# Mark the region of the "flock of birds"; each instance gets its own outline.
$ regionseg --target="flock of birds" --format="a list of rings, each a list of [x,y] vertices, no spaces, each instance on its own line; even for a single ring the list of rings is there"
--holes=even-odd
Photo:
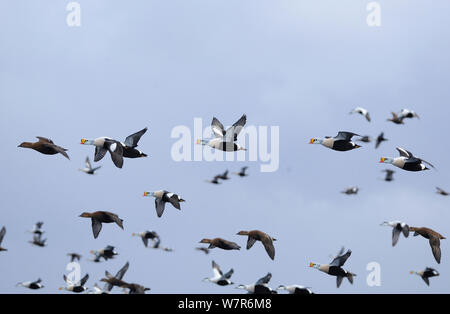
[[[148,157],[137,148],[139,140],[147,132],[145,128],[129,136],[123,142],[107,137],[101,137],[94,139],[82,139],[81,144],[95,146],[94,162],[100,161],[108,152],[116,168],[123,168],[124,158],[135,158]],[[90,290],[86,285],[89,278],[88,274],[75,282],[63,275],[66,286],[59,288],[76,293],[88,291],[89,293],[100,294],[109,293],[115,286],[131,294],[141,294],[151,289],[139,284],[125,282],[123,278],[129,267],[128,261],[115,275],[105,272],[105,277],[100,280],[106,284],[102,289],[96,283]],[[213,118],[211,125],[214,138],[207,140],[200,139],[196,143],[227,152],[234,152],[246,149],[235,142],[246,123],[246,115],[244,115],[226,130],[218,119]],[[392,247],[397,244],[402,233],[407,238],[411,232],[428,240],[435,260],[439,264],[441,260],[440,240],[446,237],[427,227],[413,227],[401,221],[387,221],[380,225],[392,227]],[[342,248],[329,264],[310,263],[309,266],[336,278],[336,284],[339,289],[345,277],[352,285],[356,274],[342,268],[353,251]],[[360,142],[371,142],[371,136],[361,136],[351,132],[341,131],[334,137],[314,138],[310,140],[310,144],[320,144],[330,149],[343,152],[362,147],[351,140],[356,136]],[[241,284],[236,287],[252,294],[271,294],[284,290],[292,294],[313,294],[311,288],[299,285],[281,285],[275,290],[268,286],[273,274],[269,273],[254,283],[246,285]],[[406,171],[424,171],[434,167],[432,164],[414,155],[407,150],[397,146],[399,157],[383,157],[379,162],[392,165]],[[106,211],[82,212],[80,217],[90,219],[94,238],[98,237],[104,224],[115,224],[123,230],[123,219],[114,213]],[[185,200],[178,194],[164,190],[144,191],[144,197],[154,197],[157,217],[162,217],[167,203],[179,210]],[[238,231],[237,235],[247,237],[246,250],[251,249],[256,242],[260,242],[271,260],[275,259],[275,238],[260,230]],[[69,160],[67,150],[55,144],[49,138],[37,137],[38,141],[33,143],[23,142],[19,147],[32,149],[46,155],[61,154]],[[214,248],[225,250],[241,250],[241,245],[222,238],[203,238],[200,243],[209,245],[195,248],[207,254]],[[140,233],[132,233],[133,236],[140,237],[145,247],[171,252],[171,248],[161,247],[161,239],[156,232],[148,230]],[[213,277],[204,280],[220,286],[234,285],[231,280],[234,270],[223,273],[218,264],[212,260]],[[109,245],[103,249],[90,251],[94,255],[93,262],[111,259],[118,254],[113,246]],[[392,113],[392,118],[387,120],[397,124],[404,124],[405,119],[420,118],[414,111],[404,109],[397,113]],[[41,239],[44,233],[43,222],[38,222],[31,231],[33,239],[30,243],[44,248],[46,239]],[[440,275],[435,269],[428,267],[421,271],[411,271],[411,274],[418,274],[429,286],[429,278]],[[42,279],[34,281],[22,282],[17,285],[31,289],[43,289]],[[86,167],[78,170],[93,176],[101,167],[92,167],[88,156],[85,161]],[[227,169],[224,173],[216,175],[212,180],[206,180],[212,184],[217,184],[230,179]],[[366,109],[359,107],[349,112],[361,114],[370,122],[372,118]],[[341,192],[348,195],[359,193],[359,187],[351,187]],[[1,246],[7,230],[3,227],[0,232],[0,251],[8,251]],[[393,181],[394,170],[385,169],[386,174],[385,181]],[[81,254],[68,252],[71,262],[81,260]],[[382,132],[376,139],[376,149],[386,139]],[[243,167],[236,175],[246,178],[248,167]],[[437,187],[437,193],[448,197],[448,192]]]

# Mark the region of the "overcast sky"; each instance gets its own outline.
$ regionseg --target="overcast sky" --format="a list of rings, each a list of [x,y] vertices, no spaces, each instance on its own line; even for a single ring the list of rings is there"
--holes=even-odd
[[[152,293],[243,293],[233,287],[219,287],[201,280],[212,276],[211,261],[215,260],[225,271],[234,267],[233,283],[251,284],[270,271],[273,275],[270,285],[299,284],[312,287],[316,293],[449,293],[449,240],[442,240],[442,264],[436,264],[427,240],[421,237],[401,238],[396,247],[391,246],[391,228],[378,226],[385,220],[402,220],[413,226],[427,226],[446,236],[450,235],[450,199],[435,194],[435,185],[450,190],[448,143],[450,48],[449,1],[381,1],[381,27],[369,27],[366,22],[368,1],[232,0],[175,0],[157,1],[81,0],[81,28],[66,25],[66,1],[13,1],[0,2],[0,130],[2,134],[0,226],[8,228],[0,255],[1,293],[29,293],[25,288],[16,288],[15,283],[43,278],[44,289],[38,292],[55,293],[62,284],[69,252],[82,253],[82,274],[89,273],[88,287],[102,279],[105,269],[114,273],[128,260],[131,267],[123,279],[150,287]],[[183,124],[193,130],[194,118],[202,118],[205,128],[215,116],[228,126],[245,113],[248,126],[278,126],[280,131],[280,164],[277,172],[260,173],[260,162],[174,162],[171,157],[172,129]],[[144,127],[150,128],[138,145],[150,157],[143,159],[125,159],[123,170],[115,168],[108,155],[99,164],[103,166],[94,177],[79,172],[87,155],[93,158],[94,146],[80,146],[80,139],[107,136],[121,140]],[[311,137],[335,136],[340,129],[374,137],[384,130],[387,141],[376,150],[372,142],[359,149],[343,153],[307,143]],[[379,157],[396,157],[398,145],[435,164],[437,171],[413,173],[396,169],[394,182],[384,182],[382,170],[394,166],[378,164]],[[308,267],[309,262],[328,263],[343,245],[353,251],[344,268],[357,274],[353,286],[346,281],[337,290],[335,278]],[[167,189],[186,199],[180,212],[168,205],[162,219],[156,216],[153,199],[141,197],[144,191]],[[109,210],[123,218],[125,231],[112,224],[105,225],[98,238],[93,239],[90,220],[78,217],[83,211]],[[235,235],[239,230],[259,229],[277,238],[275,262],[269,259],[260,243],[245,251],[246,238]],[[49,156],[16,147],[23,141],[34,141],[35,136],[48,137],[69,150],[70,162],[61,155]],[[194,249],[204,237],[222,237],[242,245],[241,251],[212,250],[208,256]],[[154,229],[173,253],[145,249],[140,239],[131,237],[131,233]],[[237,171],[242,166],[249,166],[249,178],[236,177],[216,187],[203,181],[226,169]],[[91,249],[100,249],[109,244],[116,246],[119,254],[114,260],[97,264],[88,261]],[[44,220],[48,247],[32,247],[27,241],[33,237],[27,232],[38,220]],[[422,119],[407,120],[404,126],[387,122],[391,112],[404,108],[414,109]],[[377,261],[381,266],[381,287],[368,287],[366,264]],[[432,279],[430,288],[417,276],[410,276],[409,270],[421,270],[428,266],[436,268],[442,276]],[[369,109],[373,122],[347,112],[358,105]],[[362,188],[356,197],[340,194],[343,189],[354,184]]]

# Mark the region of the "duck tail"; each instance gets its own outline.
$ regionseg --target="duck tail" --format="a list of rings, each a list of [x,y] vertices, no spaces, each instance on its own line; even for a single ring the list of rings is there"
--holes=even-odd
[[[354,277],[358,276],[356,274],[348,272],[350,273],[347,274],[347,278],[350,283],[353,284],[354,278]]]

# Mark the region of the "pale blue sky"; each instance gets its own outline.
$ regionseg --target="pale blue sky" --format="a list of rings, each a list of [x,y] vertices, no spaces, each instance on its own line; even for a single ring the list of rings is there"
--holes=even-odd
[[[200,280],[212,275],[211,259],[225,269],[234,268],[233,282],[250,284],[270,271],[273,275],[271,285],[300,284],[312,287],[316,293],[377,293],[450,292],[448,281],[449,249],[448,240],[442,240],[442,263],[437,265],[425,238],[401,238],[397,246],[391,248],[391,230],[378,224],[386,220],[402,220],[414,226],[427,226],[447,236],[450,232],[449,199],[434,194],[435,185],[450,190],[448,151],[444,137],[449,134],[449,36],[449,1],[381,1],[382,25],[379,29],[366,26],[366,1],[183,0],[155,1],[81,0],[81,28],[71,28],[66,25],[66,1],[0,1],[0,128],[3,140],[0,221],[8,230],[2,245],[10,250],[0,254],[1,279],[0,292],[29,292],[14,285],[18,282],[42,278],[46,287],[39,292],[54,294],[63,283],[68,251],[83,254],[82,273],[89,273],[88,287],[102,279],[105,270],[115,272],[128,260],[131,266],[124,279],[150,287],[153,293],[242,293],[232,287],[218,287]],[[232,123],[246,112],[249,125],[280,126],[280,169],[274,173],[260,173],[258,162],[173,162],[170,155],[172,128],[181,124],[192,127],[195,116],[209,122],[214,115],[227,125]],[[88,154],[92,160],[94,148],[79,145],[80,138],[106,136],[122,139],[146,126],[150,129],[140,142],[140,149],[152,157],[139,160],[125,160],[124,169],[118,170],[106,156],[96,177],[78,172]],[[235,234],[242,229],[260,229],[277,238],[275,262],[270,260],[259,243],[249,251],[213,251],[207,256],[193,249],[203,237],[224,237],[245,247],[246,239]],[[383,130],[388,140],[376,151],[372,143],[346,154],[307,144],[310,138],[336,134],[340,129],[375,136]],[[438,170],[416,174],[396,169],[395,182],[383,183],[381,170],[389,167],[378,163],[380,156],[396,156],[395,146],[401,146],[435,164]],[[344,267],[358,275],[353,286],[346,282],[337,290],[334,278],[307,267],[309,262],[327,263],[343,244],[354,252]],[[175,192],[187,200],[180,212],[169,206],[161,219],[156,218],[153,200],[142,197],[143,191],[162,188]],[[98,239],[93,239],[89,221],[78,217],[82,211],[109,210],[124,218],[124,231],[113,225],[105,225]],[[46,156],[16,147],[23,141],[32,141],[36,135],[49,137],[69,150],[70,162],[61,156]],[[174,253],[146,250],[132,232],[156,229],[164,244],[175,249]],[[228,168],[234,171],[248,164],[250,176],[243,179],[234,177],[220,186],[209,185],[203,181]],[[110,262],[95,264],[86,260],[91,249],[99,249],[108,244],[115,245],[120,255]],[[31,247],[27,231],[37,220],[43,220],[49,247]],[[390,111],[412,108],[422,117],[400,126],[387,123]],[[382,264],[382,286],[373,288],[366,286],[366,264],[373,261]],[[435,266],[442,276],[431,280],[431,288],[409,272]],[[357,105],[369,109],[373,123],[347,113]],[[352,198],[338,193],[349,185],[361,186],[360,194]]]

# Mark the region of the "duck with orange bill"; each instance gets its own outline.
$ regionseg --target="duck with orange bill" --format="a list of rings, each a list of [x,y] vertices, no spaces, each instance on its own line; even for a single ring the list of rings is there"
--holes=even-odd
[[[350,283],[353,284],[353,280],[356,275],[342,268],[346,261],[350,256],[352,252],[350,249],[345,254],[335,257],[330,264],[322,264],[310,263],[309,267],[314,268],[329,275],[337,277],[337,288],[339,288],[344,278],[347,278]]]
[[[63,275],[64,280],[66,283],[66,287],[60,287],[59,290],[65,290],[76,293],[80,293],[85,291],[89,289],[88,288],[84,286],[88,279],[89,279],[89,275],[87,274],[80,280],[76,282],[75,282],[68,278],[67,277],[66,275]]]
[[[383,157],[380,159],[380,163],[386,163],[391,164],[395,166],[404,170],[416,172],[418,171],[429,170],[428,166],[435,168],[432,164],[422,159],[415,156],[410,152],[402,148],[398,147],[396,148],[400,155],[400,157],[393,158]]]
[[[155,197],[155,205],[158,218],[159,217],[161,217],[165,209],[165,203],[170,202],[176,209],[181,210],[180,202],[185,202],[185,200],[183,199],[178,195],[174,193],[166,191],[167,190],[157,190],[159,191],[149,192],[144,192],[144,197]]]
[[[361,147],[361,146],[351,141],[353,136],[358,136],[360,135],[350,132],[341,131],[334,137],[330,137],[328,136],[322,139],[312,138],[309,143],[312,144],[321,144],[326,147],[338,151],[347,151],[355,149]]]
[[[112,161],[117,168],[123,168],[123,147],[121,143],[113,139],[106,137],[100,137],[93,140],[81,139],[81,145],[91,145],[95,146],[95,151],[94,162],[100,161],[105,155],[108,151],[110,153]]]

